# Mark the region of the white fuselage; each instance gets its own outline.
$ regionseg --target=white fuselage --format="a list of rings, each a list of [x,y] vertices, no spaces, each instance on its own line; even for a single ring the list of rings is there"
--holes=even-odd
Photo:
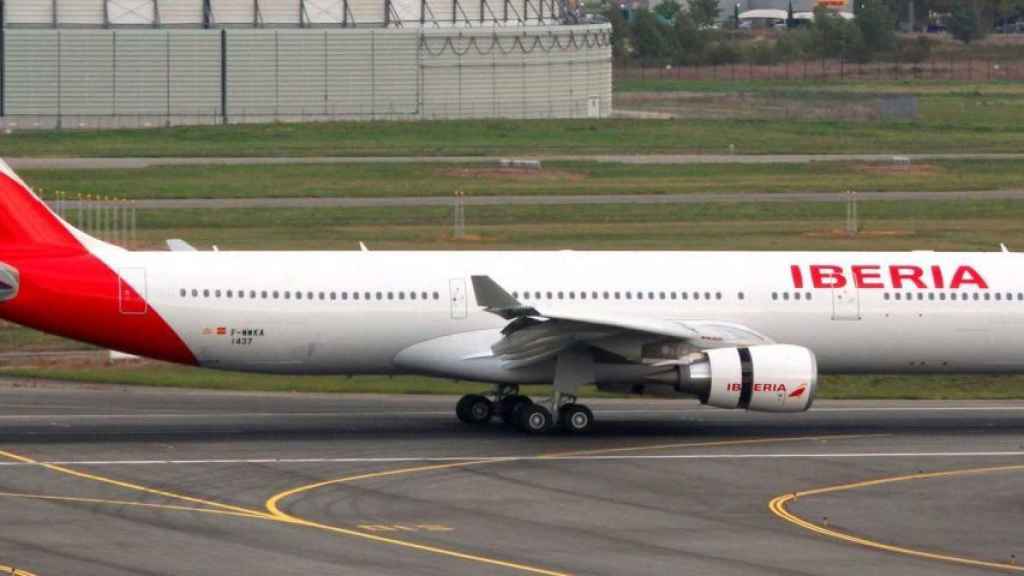
[[[486,353],[509,322],[477,306],[470,276],[487,274],[524,304],[546,304],[615,316],[669,320],[711,320],[745,325],[777,341],[813,349],[822,372],[1010,372],[1024,370],[1024,358],[1015,335],[1024,324],[1024,277],[1017,269],[1018,255],[1002,253],[594,252],[542,252],[115,252],[104,257],[164,318],[205,367],[250,371],[347,374],[421,372],[460,378],[526,381],[536,375],[479,375],[458,369],[459,359]],[[440,359],[436,368],[395,361],[409,347],[455,335],[467,335],[457,358]],[[815,285],[812,266],[840,267],[845,286],[837,287],[833,272]],[[973,274],[953,279],[958,268],[969,266]],[[912,279],[911,267],[924,271]]]

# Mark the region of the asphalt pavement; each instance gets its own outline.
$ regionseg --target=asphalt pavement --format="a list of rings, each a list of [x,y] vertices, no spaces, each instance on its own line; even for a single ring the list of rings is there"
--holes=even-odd
[[[720,410],[678,400],[596,400],[591,403],[598,420],[592,435],[527,437],[496,422],[479,428],[460,425],[452,413],[455,398],[435,397],[210,392],[6,380],[0,390],[0,564],[37,575],[218,574],[745,574],[981,574],[1020,571],[1017,560],[1024,557],[1024,433],[1024,402],[821,401],[807,414],[772,415]]]

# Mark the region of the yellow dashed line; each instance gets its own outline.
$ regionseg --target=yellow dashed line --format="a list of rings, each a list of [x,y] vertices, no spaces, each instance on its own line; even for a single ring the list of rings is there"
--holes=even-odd
[[[1024,567],[1013,564],[994,562],[891,545],[859,537],[810,522],[794,514],[787,509],[787,504],[800,498],[912,480],[930,479],[1024,470],[1024,465],[1009,466],[956,470],[906,475],[845,484],[778,496],[769,503],[770,510],[779,517],[793,524],[822,535],[869,548],[911,556],[964,565],[1019,572],[1024,572]]]

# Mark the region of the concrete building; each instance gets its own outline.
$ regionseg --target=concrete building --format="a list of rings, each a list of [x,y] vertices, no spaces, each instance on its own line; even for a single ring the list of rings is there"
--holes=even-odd
[[[605,117],[611,113],[611,62],[609,25],[577,25],[573,9],[555,0],[6,0],[3,5],[0,117],[8,128],[142,127],[184,124],[337,119],[526,118]]]

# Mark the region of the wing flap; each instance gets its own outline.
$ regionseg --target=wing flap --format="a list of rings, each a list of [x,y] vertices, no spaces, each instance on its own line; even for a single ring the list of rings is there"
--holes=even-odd
[[[546,360],[579,343],[595,344],[601,340],[624,333],[636,333],[649,336],[651,340],[670,338],[685,341],[697,348],[715,348],[772,343],[771,338],[740,324],[724,321],[684,319],[662,319],[623,314],[597,313],[584,309],[579,304],[570,307],[555,305],[525,306],[488,276],[471,276],[477,303],[487,311],[512,321],[503,330],[504,338],[492,346],[492,351],[510,367],[520,367]]]

